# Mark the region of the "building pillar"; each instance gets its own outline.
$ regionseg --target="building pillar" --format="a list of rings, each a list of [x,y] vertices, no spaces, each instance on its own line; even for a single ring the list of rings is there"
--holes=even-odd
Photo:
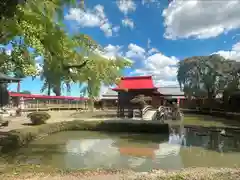
[[[180,98],[177,98],[177,104],[180,105]]]

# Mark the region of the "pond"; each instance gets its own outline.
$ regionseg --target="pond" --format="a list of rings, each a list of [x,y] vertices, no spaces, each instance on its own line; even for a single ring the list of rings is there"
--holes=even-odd
[[[111,168],[132,169],[136,171],[146,171],[159,168],[171,170],[180,169],[186,167],[240,167],[240,132],[223,132],[211,131],[205,128],[187,128],[176,126],[171,128],[170,135],[152,134],[106,133],[83,131],[70,131],[57,133],[41,139],[34,141],[26,147],[20,149],[16,155],[8,161],[18,161],[25,163],[47,165],[54,167],[68,169],[75,169],[86,168],[90,169],[99,168]]]

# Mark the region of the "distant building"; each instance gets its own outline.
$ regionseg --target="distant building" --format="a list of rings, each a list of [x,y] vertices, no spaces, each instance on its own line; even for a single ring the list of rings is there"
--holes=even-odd
[[[118,93],[109,88],[106,93],[102,95],[101,101],[102,101],[104,107],[109,109],[113,108],[117,108],[118,98]]]
[[[112,90],[112,89],[109,88],[105,94],[103,94],[101,99],[104,100],[117,100],[118,98],[118,93],[117,92]]]
[[[118,106],[118,113],[120,113],[120,110],[125,111],[124,109],[128,109],[130,105],[128,102],[134,97],[139,94],[144,94],[144,95],[152,97],[152,99],[150,103],[153,107],[157,108],[161,105],[165,104],[165,101],[170,99],[180,103],[181,99],[185,99],[184,92],[182,91],[181,90],[179,86],[175,86],[155,87],[153,83],[152,78],[151,76],[139,76],[135,77],[122,77],[120,82],[116,88],[112,89],[109,88],[107,92],[106,93],[102,95],[101,101],[103,102],[103,106],[107,108],[117,108]],[[122,103],[119,102],[121,101]]]
[[[164,86],[166,87],[162,87],[158,88],[158,90],[162,95],[166,97],[179,99],[180,97],[180,99],[185,98],[183,90],[182,92],[179,86]]]
[[[158,92],[160,92],[162,98],[161,99],[161,104],[164,104],[163,100],[164,101],[168,99],[169,100],[175,101],[179,104],[181,104],[182,101],[180,100],[185,99],[185,97],[184,93],[179,86],[164,86],[166,87],[162,87],[158,88]]]

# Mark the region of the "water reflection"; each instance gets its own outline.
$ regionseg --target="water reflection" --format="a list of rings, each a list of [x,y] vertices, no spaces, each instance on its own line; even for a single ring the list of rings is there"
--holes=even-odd
[[[132,168],[138,171],[146,171],[159,168],[168,169],[179,169],[185,167],[199,166],[232,167],[236,166],[240,168],[240,156],[239,149],[240,134],[236,132],[225,131],[227,134],[231,133],[231,136],[225,136],[217,131],[212,131],[206,128],[185,128],[181,126],[173,126],[166,139],[163,135],[135,134],[106,134],[95,132],[63,132],[52,135],[44,139],[33,142],[28,147],[21,149],[16,159],[25,154],[25,159],[20,160],[30,163],[37,159],[37,162],[62,168],[69,168],[73,169],[86,168]]]
[[[93,168],[97,168],[102,166],[109,167],[113,166],[116,162],[117,161],[120,154],[119,153],[118,148],[113,146],[114,140],[110,139],[87,139],[85,140],[71,140],[67,142],[66,147],[66,152],[67,152],[65,156],[66,168],[83,168],[88,167]]]
[[[217,151],[222,153],[235,152],[240,152],[240,145],[239,147],[240,141],[240,133],[232,131],[227,131],[227,133],[231,133],[231,135],[222,134],[221,131],[213,131],[207,128],[185,128],[183,129],[186,142],[186,146],[191,146],[200,147],[209,150]],[[180,127],[176,127],[174,128],[178,128]]]

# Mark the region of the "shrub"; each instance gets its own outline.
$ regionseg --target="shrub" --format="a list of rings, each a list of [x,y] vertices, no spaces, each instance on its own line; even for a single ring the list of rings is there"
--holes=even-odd
[[[16,111],[16,116],[21,116],[22,112],[22,109],[20,108],[19,107]]]
[[[50,119],[51,116],[46,112],[33,112],[27,115],[27,116],[31,121],[33,125],[38,125],[43,124],[49,119]]]

